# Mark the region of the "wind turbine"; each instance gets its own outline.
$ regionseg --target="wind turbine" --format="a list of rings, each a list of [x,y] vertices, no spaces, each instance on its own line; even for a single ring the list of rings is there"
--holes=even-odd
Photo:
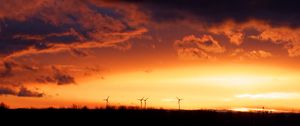
[[[109,102],[109,100],[110,96],[109,96],[105,99],[104,100],[106,103],[106,108],[108,108]]]
[[[140,108],[142,109],[142,103],[144,99],[144,97],[140,98],[142,99],[136,99],[140,101],[140,106],[141,104]]]
[[[183,99],[176,97],[178,101],[178,106],[179,108],[178,109],[180,110],[180,104],[182,99],[183,101]]]
[[[147,108],[147,100],[150,98],[146,98],[142,100],[144,100],[144,106],[146,110]]]

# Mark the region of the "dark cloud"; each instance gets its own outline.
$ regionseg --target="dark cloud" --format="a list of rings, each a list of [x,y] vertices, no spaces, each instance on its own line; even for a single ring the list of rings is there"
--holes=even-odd
[[[224,46],[220,45],[220,42],[214,39],[212,36],[208,35],[204,35],[201,37],[199,37],[199,38],[194,35],[189,35],[184,37],[183,36],[182,40],[177,40],[174,42],[174,46],[177,52],[179,58],[185,60],[197,60],[199,59],[204,60],[202,59],[209,60],[215,60],[215,58],[212,54],[223,53],[227,50],[226,49]]]
[[[1,64],[2,68],[0,74],[1,79],[0,81],[0,85],[20,85],[20,82],[25,83],[29,82],[48,83],[55,83],[59,85],[72,84],[76,84],[75,77],[74,77],[66,73],[75,71],[83,74],[89,71],[93,72],[94,71],[87,69],[88,70],[72,67],[68,68],[66,65],[66,67],[51,65],[51,67],[49,66],[41,66],[35,65],[32,63],[18,63],[15,61],[6,61]]]
[[[66,52],[70,47],[75,48],[99,48],[99,45],[104,45],[121,43],[135,36],[142,34],[143,32],[136,34],[127,34],[138,30],[142,28],[134,24],[127,18],[125,13],[122,13],[114,8],[108,8],[99,3],[95,2],[92,0],[84,0],[80,1],[74,0],[63,1],[41,0],[35,0],[31,1],[23,0],[16,1],[0,0],[0,3],[6,3],[0,5],[0,20],[5,22],[5,27],[0,26],[1,27],[0,42],[0,53],[3,55],[10,55],[10,54],[26,50],[36,50],[26,54],[36,53],[39,51],[60,48],[61,51],[63,47]],[[73,47],[75,43],[77,47]],[[89,47],[89,43],[92,43]],[[81,56],[84,53],[80,53]],[[75,51],[75,53],[79,53]]]
[[[242,22],[246,21],[250,19],[257,19],[267,21],[275,25],[284,25],[299,26],[300,17],[299,15],[300,9],[298,6],[300,2],[295,0],[225,0],[227,1],[221,0],[165,0],[112,0],[119,2],[121,1],[130,3],[134,3],[138,5],[146,12],[150,15],[152,20],[159,22],[170,21],[182,20],[187,18],[191,19],[195,18],[195,19],[204,21],[209,24],[214,23],[220,23],[226,20],[231,19],[237,22]]]
[[[22,84],[20,81],[13,79],[8,78],[10,79],[7,78],[2,78],[1,77],[0,82],[1,87],[3,85],[7,85],[14,86],[14,87],[22,85]]]
[[[41,77],[37,77],[35,81],[39,83],[55,83],[56,81],[52,78],[54,77],[46,76],[39,76]]]
[[[4,61],[6,62],[3,62],[3,69],[0,73],[0,78],[3,77],[1,78],[5,77],[8,77],[13,75],[12,70],[13,72],[13,67],[16,66],[16,63],[8,61]]]
[[[19,91],[14,90],[16,89],[5,87],[0,87],[0,95],[12,95],[20,97],[42,97],[46,94],[42,93],[41,93],[34,91],[32,91],[28,89],[25,87],[20,87]]]
[[[76,84],[75,77],[74,77],[70,75],[58,68],[54,66],[52,66],[52,71],[53,71],[52,75],[42,75],[38,77],[36,77],[35,81],[39,83],[57,83],[55,84],[59,85]]]
[[[42,97],[46,94],[42,93],[41,93],[29,90],[27,88],[23,87],[21,87],[17,95],[17,96],[22,97]]]
[[[78,77],[98,75],[105,70],[104,68],[96,65],[97,66],[90,66],[92,65],[86,66],[64,65],[47,65],[45,66],[34,63],[29,62],[20,62],[12,61],[8,61],[1,64],[2,68],[1,70],[0,68],[1,74],[0,85],[13,86],[20,86],[27,83],[53,84],[62,85],[72,84],[76,84],[76,77]]]
[[[0,69],[0,78],[11,77],[13,77],[16,72],[14,72],[14,69],[31,71],[32,72],[38,71],[39,69],[39,67],[35,66],[32,64],[28,65],[30,64],[22,64],[15,62],[17,61],[11,60],[9,61],[2,61],[4,62],[0,65],[2,65],[2,69]]]
[[[43,36],[51,33],[62,32],[68,30],[65,28],[61,27],[57,27],[43,22],[35,19],[31,19],[28,21],[20,22],[13,20],[7,20],[7,27],[2,29],[2,32],[0,36],[0,49],[1,49],[0,53],[7,55],[20,50],[24,50],[30,47],[34,47],[38,49],[47,49],[47,43],[54,42],[49,40],[50,41],[46,40]],[[60,41],[63,42],[63,40]]]
[[[34,72],[39,70],[39,67],[36,66],[24,65],[21,67],[24,68],[26,70],[30,71],[34,71]]]
[[[74,84],[76,83],[75,80],[76,79],[72,76],[68,74],[62,72],[62,71],[55,67],[52,67],[53,71],[54,71],[54,75],[53,78],[56,82],[58,85]]]
[[[16,95],[17,94],[15,90],[5,87],[0,87],[0,95]]]
[[[85,57],[89,55],[88,52],[87,52],[83,50],[72,48],[70,50],[72,55],[73,54],[75,56],[81,57]]]
[[[89,48],[107,48],[109,47],[124,50],[131,48],[131,44],[128,40],[138,37],[148,30],[141,25],[136,21],[139,14],[135,10],[135,6],[119,6],[104,4],[102,0],[97,1],[91,0],[61,0],[57,1],[49,0],[0,0],[0,15],[0,79],[0,85],[11,85],[14,83],[54,83],[61,85],[76,83],[76,78],[80,73],[91,75],[97,71],[82,68],[79,66],[74,66],[77,68],[63,69],[59,67],[52,68],[51,66],[56,66],[55,60],[49,64],[44,64],[39,61],[35,64],[27,62],[22,62],[21,59],[29,58],[33,55],[58,53],[62,52],[66,52],[79,57],[85,57],[90,55]]]
[[[75,84],[75,78],[71,76],[70,75],[57,73],[54,77],[54,80],[55,78],[58,85]]]
[[[197,48],[207,52],[216,53],[222,53],[226,51],[225,47],[221,46],[219,41],[215,40],[212,36],[208,35],[204,35],[201,37],[199,37],[199,38],[194,35],[187,35],[189,36],[185,36],[182,40],[176,40],[174,44],[175,47],[178,48]]]

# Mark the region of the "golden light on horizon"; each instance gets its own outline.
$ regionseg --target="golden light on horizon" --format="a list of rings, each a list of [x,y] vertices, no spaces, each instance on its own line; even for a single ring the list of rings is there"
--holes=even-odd
[[[138,106],[139,104],[136,99],[142,97],[149,97],[149,107],[177,108],[176,99],[177,96],[183,98],[182,105],[183,109],[212,108],[225,107],[229,104],[233,106],[240,107],[249,105],[249,100],[258,101],[264,100],[260,104],[264,104],[268,103],[269,106],[277,107],[281,107],[280,105],[271,103],[268,101],[273,99],[286,100],[288,101],[300,98],[297,94],[292,94],[293,91],[285,93],[275,93],[282,91],[275,85],[280,86],[281,83],[292,86],[297,79],[290,76],[280,76],[280,73],[287,73],[291,72],[287,70],[268,68],[269,69],[260,70],[261,66],[254,65],[243,67],[243,65],[223,65],[222,67],[208,66],[200,66],[177,68],[168,68],[156,70],[150,73],[140,72],[141,71],[116,74],[112,74],[105,79],[91,78],[88,80],[82,80],[85,85],[70,85],[63,88],[58,88],[55,86],[45,85],[41,88],[49,94],[60,94],[54,98],[47,98],[54,100],[59,100],[67,102],[69,104],[62,104],[62,106],[68,106],[73,102],[82,104],[87,103],[93,106],[100,106],[104,105],[103,98],[110,95],[111,105],[119,105]],[[257,74],[253,71],[267,71]],[[226,71],[229,69],[233,69],[230,71]]]

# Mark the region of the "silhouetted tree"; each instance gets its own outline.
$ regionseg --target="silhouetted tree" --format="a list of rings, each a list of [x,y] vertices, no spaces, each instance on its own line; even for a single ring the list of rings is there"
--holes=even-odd
[[[88,107],[86,106],[84,106],[80,109],[87,110],[88,110]]]
[[[71,106],[71,109],[78,109],[79,108],[78,105],[74,104]]]
[[[9,106],[6,104],[2,102],[0,104],[0,109],[9,109]]]

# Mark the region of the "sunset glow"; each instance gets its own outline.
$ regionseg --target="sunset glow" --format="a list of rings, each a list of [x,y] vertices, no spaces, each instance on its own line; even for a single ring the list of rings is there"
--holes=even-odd
[[[224,3],[217,7],[210,3],[205,4],[200,1],[192,0],[186,4],[179,0],[162,2],[121,0],[110,1],[106,0],[33,0],[29,1],[23,0],[0,0],[0,102],[4,102],[12,108],[28,108],[69,107],[75,104],[92,108],[105,107],[106,103],[103,99],[110,97],[110,106],[140,106],[138,99],[143,97],[148,98],[147,107],[174,109],[178,109],[178,98],[182,98],[181,109],[226,109],[236,111],[261,111],[262,106],[266,107],[265,111],[275,111],[300,110],[300,33],[299,16],[292,12],[279,10],[275,11],[264,3],[238,3],[250,11],[239,11],[232,9],[231,4]],[[217,16],[211,12],[219,12]]]

